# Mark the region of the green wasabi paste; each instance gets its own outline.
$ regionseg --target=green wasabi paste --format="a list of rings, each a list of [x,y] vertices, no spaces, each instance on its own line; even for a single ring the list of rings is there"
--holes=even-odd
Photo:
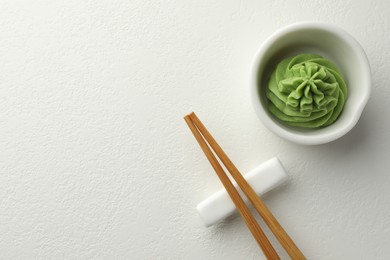
[[[312,54],[301,54],[296,56],[287,58],[280,62],[271,76],[266,91],[266,95],[268,99],[268,109],[274,116],[288,125],[304,128],[315,128],[324,127],[334,123],[342,112],[347,95],[347,89],[345,81],[341,73],[334,63],[318,55]]]

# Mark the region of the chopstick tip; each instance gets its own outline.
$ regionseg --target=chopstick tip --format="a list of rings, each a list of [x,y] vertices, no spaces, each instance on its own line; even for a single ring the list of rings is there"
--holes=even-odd
[[[196,114],[193,112],[192,112],[188,114],[184,117],[184,119],[189,118],[194,115]]]
[[[189,114],[185,116],[184,117],[185,122],[186,121],[191,120],[190,114]]]

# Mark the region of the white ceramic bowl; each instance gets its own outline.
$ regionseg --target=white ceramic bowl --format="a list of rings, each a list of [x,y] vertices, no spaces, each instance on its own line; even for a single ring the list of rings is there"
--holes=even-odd
[[[367,102],[370,96],[371,88],[371,80],[369,63],[364,51],[357,41],[353,37],[343,30],[333,25],[316,22],[300,22],[280,29],[273,34],[265,41],[256,54],[252,67],[251,78],[251,92],[254,108],[258,116],[266,127],[279,136],[296,143],[307,145],[315,145],[330,142],[339,138],[347,133],[356,125]],[[348,93],[343,111],[338,119],[332,124],[324,128],[312,129],[303,129],[288,126],[282,123],[269,113],[267,106],[268,101],[265,95],[265,91],[270,75],[280,61],[286,58],[301,53],[311,53],[318,54],[331,61],[337,65],[344,77],[347,85]]]

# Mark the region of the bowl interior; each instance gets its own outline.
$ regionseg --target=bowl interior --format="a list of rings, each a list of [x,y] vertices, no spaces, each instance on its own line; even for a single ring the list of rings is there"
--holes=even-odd
[[[323,136],[325,139],[330,136],[337,134],[337,132],[351,124],[352,118],[356,117],[356,113],[360,113],[357,108],[365,100],[365,96],[369,94],[369,84],[370,78],[366,63],[365,56],[360,54],[362,50],[352,37],[348,35],[343,31],[337,28],[330,29],[322,26],[318,26],[314,28],[310,27],[292,28],[274,35],[265,43],[261,51],[257,66],[257,97],[260,101],[262,109],[270,120],[267,124],[273,124],[274,129],[279,127],[278,131],[298,136],[303,135],[307,137]],[[267,106],[268,101],[265,94],[265,89],[271,74],[279,62],[283,59],[301,53],[311,53],[318,54],[331,61],[337,65],[343,75],[347,85],[348,93],[346,102],[343,111],[338,119],[331,125],[323,128],[315,129],[305,129],[292,127],[284,124],[278,120],[268,111]]]

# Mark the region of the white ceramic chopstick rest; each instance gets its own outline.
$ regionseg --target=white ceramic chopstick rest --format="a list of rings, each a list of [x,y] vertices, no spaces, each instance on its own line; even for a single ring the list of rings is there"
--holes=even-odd
[[[278,158],[275,157],[263,163],[248,173],[244,175],[244,177],[258,195],[260,196],[284,182],[288,177],[281,163]],[[205,200],[198,204],[196,208],[206,227],[208,227],[224,219],[235,212],[236,208],[234,204],[225,189],[222,189],[215,193]],[[243,198],[246,203],[248,200],[243,194],[236,183],[234,185],[239,191],[242,198]]]

